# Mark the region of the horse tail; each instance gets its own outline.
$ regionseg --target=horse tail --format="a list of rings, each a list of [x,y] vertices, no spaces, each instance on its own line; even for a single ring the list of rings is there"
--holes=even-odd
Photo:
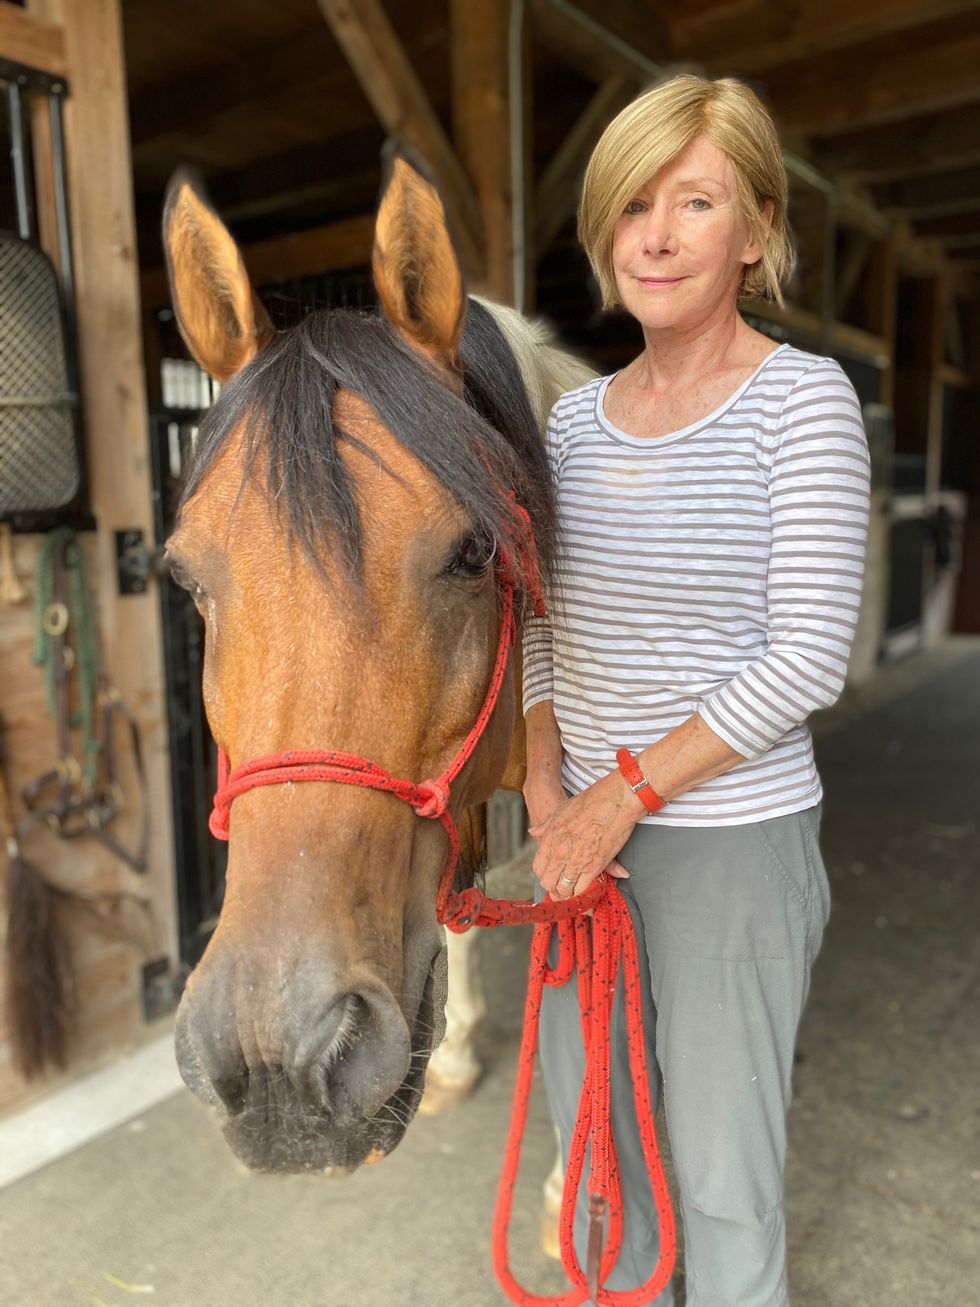
[[[69,1016],[69,973],[67,947],[57,908],[58,893],[49,885],[39,871],[13,851],[7,874],[8,923],[6,940],[7,968],[7,1004],[13,1055],[25,1079],[33,1077],[49,1065],[62,1068],[66,1065]]]

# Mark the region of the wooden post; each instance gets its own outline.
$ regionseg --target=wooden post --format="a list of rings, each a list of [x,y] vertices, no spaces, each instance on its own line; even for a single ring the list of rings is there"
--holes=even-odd
[[[456,156],[388,18],[380,0],[316,0],[322,12],[385,130],[409,143],[423,154],[439,180],[464,267],[471,277],[482,275],[480,211],[474,196]]]
[[[100,633],[108,669],[139,725],[148,777],[152,830],[148,887],[154,895],[160,952],[178,956],[172,875],[171,809],[159,601],[154,581],[144,594],[119,596],[115,531],[139,527],[148,546],[154,542],[147,413],[120,0],[30,0],[31,14],[61,27],[70,88],[65,107],[66,156],[74,260],[81,391],[92,510],[97,522],[92,580],[100,621]],[[118,838],[131,846],[139,834],[138,785],[128,755],[121,776],[124,792],[134,800],[118,819]],[[136,985],[127,996],[136,1021]],[[108,866],[119,866],[105,855]]]
[[[525,140],[530,98],[529,80],[520,75],[526,66],[522,0],[450,0],[450,26],[452,61],[453,133],[460,158],[472,181],[482,217],[485,255],[484,276],[473,288],[503,303],[528,305],[528,274],[534,266],[529,254],[528,195]],[[521,85],[512,85],[512,73]]]

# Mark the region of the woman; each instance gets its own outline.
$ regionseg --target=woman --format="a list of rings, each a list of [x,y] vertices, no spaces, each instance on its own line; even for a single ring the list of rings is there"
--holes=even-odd
[[[625,109],[601,136],[586,174],[578,229],[608,307],[621,304],[642,326],[645,349],[627,368],[564,395],[553,410],[547,436],[563,535],[549,618],[529,623],[525,641],[526,787],[541,892],[560,898],[580,893],[606,868],[616,877],[630,905],[650,986],[644,997],[649,1060],[661,1080],[685,1232],[688,1307],[783,1307],[787,1302],[783,1200],[785,1122],[796,1031],[829,908],[828,883],[818,844],[822,793],[805,718],[840,695],[859,610],[868,515],[869,462],[859,404],[837,363],[772,341],[745,324],[737,310],[739,297],[779,293],[792,262],[786,222],[787,181],[773,124],[753,92],[736,81],[681,76],[653,89]],[[624,1250],[606,1288],[630,1288],[646,1280],[658,1255],[656,1219],[638,1147],[621,1014],[614,1029],[613,1124],[624,1174]],[[542,1055],[549,1099],[567,1151],[581,1081],[582,1055],[574,981],[548,993],[542,1019]],[[584,1217],[576,1228],[584,1266]]]

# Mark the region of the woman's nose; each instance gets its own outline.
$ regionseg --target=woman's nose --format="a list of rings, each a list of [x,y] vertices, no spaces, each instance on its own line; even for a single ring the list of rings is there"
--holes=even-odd
[[[644,252],[654,253],[673,252],[676,240],[669,214],[665,211],[657,211],[651,209],[646,216],[646,221],[643,228],[642,239]]]

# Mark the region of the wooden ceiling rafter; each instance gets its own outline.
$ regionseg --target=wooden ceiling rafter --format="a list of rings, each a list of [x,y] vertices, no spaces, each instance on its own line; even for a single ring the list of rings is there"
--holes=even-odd
[[[68,71],[63,30],[58,24],[43,19],[6,0],[0,0],[0,47],[6,59],[55,77],[66,78]]]
[[[386,132],[405,141],[424,156],[438,179],[462,263],[469,276],[479,280],[483,270],[482,217],[475,193],[380,0],[317,0],[318,6]]]
[[[550,161],[537,186],[535,244],[539,258],[546,251],[561,228],[576,208],[579,186],[590,155],[602,130],[637,92],[636,78],[618,74],[604,80]]]
[[[794,5],[777,5],[768,0],[734,0],[700,12],[685,7],[671,24],[673,58],[698,60],[712,75],[736,69],[739,76],[755,76],[781,65],[835,51],[884,36],[903,33],[911,37],[915,29],[930,22],[980,10],[978,0],[885,0],[800,0]]]
[[[836,51],[796,60],[770,70],[762,79],[765,93],[781,127],[816,137],[875,123],[898,122],[924,113],[980,101],[980,26],[972,13],[961,13],[916,27],[914,41],[902,31],[852,45],[845,51]]]
[[[813,142],[813,157],[821,167],[853,180],[880,183],[914,177],[924,177],[980,163],[980,106],[979,102],[932,113],[922,112],[898,125],[886,124],[858,130],[844,130]]]

